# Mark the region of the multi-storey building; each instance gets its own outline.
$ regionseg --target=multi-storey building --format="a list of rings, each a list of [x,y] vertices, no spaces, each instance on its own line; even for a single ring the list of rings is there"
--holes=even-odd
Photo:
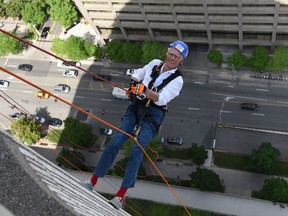
[[[281,44],[288,45],[288,3],[283,0],[73,0],[84,17],[93,27],[103,40],[110,39],[116,39],[130,41],[140,41],[149,40],[165,42],[169,42],[180,39],[190,44],[207,44],[211,50],[218,45],[230,45],[242,50],[249,46],[261,45],[272,49],[276,46]]]

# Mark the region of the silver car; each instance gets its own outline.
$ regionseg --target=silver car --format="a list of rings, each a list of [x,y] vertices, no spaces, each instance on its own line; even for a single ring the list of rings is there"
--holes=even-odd
[[[58,92],[62,92],[66,93],[70,92],[70,86],[69,86],[65,84],[59,84],[54,87],[54,91]]]

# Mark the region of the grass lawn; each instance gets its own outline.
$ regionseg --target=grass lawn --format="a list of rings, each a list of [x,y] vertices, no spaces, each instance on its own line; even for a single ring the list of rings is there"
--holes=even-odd
[[[253,172],[250,168],[249,170],[249,161],[250,157],[249,156],[237,155],[229,153],[217,152],[215,152],[214,157],[214,164],[220,167],[237,170]],[[277,164],[277,166],[273,174],[274,175],[287,177],[288,175],[288,162],[278,161]]]

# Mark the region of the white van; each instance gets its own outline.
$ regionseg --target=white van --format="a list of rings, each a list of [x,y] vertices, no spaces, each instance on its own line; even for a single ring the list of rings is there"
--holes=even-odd
[[[124,100],[128,100],[128,96],[126,95],[126,91],[125,91],[122,89],[118,87],[113,87],[112,95],[115,99],[116,98]],[[128,90],[127,88],[124,89]]]
[[[59,63],[58,61],[57,67],[72,68],[74,68],[74,66],[72,66],[69,64],[65,62],[61,61]],[[76,61],[66,61],[78,67],[82,66],[81,65],[81,63]]]

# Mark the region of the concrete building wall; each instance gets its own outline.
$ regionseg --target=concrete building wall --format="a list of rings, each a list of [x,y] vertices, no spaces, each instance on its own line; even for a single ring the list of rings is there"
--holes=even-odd
[[[241,50],[246,46],[262,45],[272,48],[280,44],[288,45],[288,4],[280,3],[282,1],[276,0],[170,0],[74,0],[76,5],[85,18],[95,29],[101,36],[102,40],[111,39],[116,39],[130,41],[134,41],[151,40],[165,42],[170,42],[174,40],[179,39],[191,44],[196,43],[207,44],[211,50],[216,45],[235,45]]]

